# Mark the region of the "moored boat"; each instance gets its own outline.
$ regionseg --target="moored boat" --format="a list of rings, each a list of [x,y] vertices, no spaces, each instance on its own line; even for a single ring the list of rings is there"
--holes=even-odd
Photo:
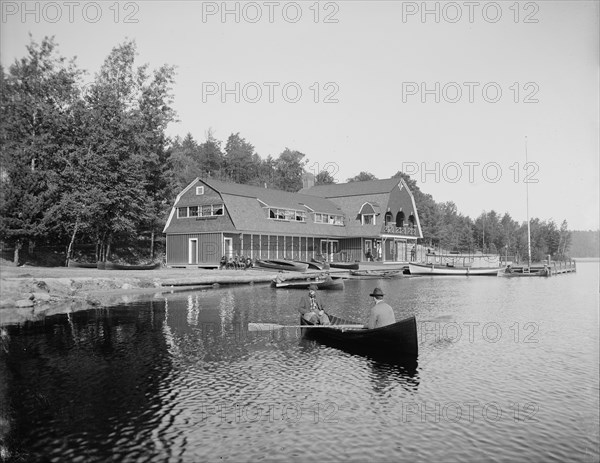
[[[339,325],[351,325],[357,323],[334,316],[329,315],[332,326],[328,327],[310,328],[313,324],[301,317],[300,324],[307,327],[302,329],[302,333],[305,338],[315,340],[327,345],[355,353],[390,358],[398,358],[418,355],[418,341],[416,319],[412,317],[407,318],[390,325],[373,329],[340,329],[334,326]]]
[[[387,278],[398,277],[403,275],[403,270],[350,270],[350,275],[359,279],[376,279]]]
[[[547,277],[551,275],[550,269],[546,266],[542,267],[530,267],[526,266],[520,267],[515,267],[509,266],[497,275],[507,277]]]
[[[299,289],[307,289],[311,284],[315,284],[318,289],[327,290],[340,289],[344,289],[344,283],[342,277],[332,277],[321,280],[317,279],[303,280],[278,281],[278,279],[272,280],[271,286],[278,288]]]
[[[411,275],[445,275],[468,276],[496,276],[500,269],[497,267],[478,267],[462,266],[442,265],[430,263],[411,263],[409,265],[409,270]]]
[[[257,260],[256,263],[257,266],[263,268],[279,270],[288,271],[305,272],[308,268],[308,264],[280,259],[271,259],[269,260]]]

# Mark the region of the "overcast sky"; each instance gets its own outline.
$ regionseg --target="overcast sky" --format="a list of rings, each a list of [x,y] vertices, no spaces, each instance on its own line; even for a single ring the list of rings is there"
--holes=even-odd
[[[599,9],[597,1],[477,2],[396,2],[390,1],[286,2],[84,2],[24,2],[2,1],[1,60],[4,66],[25,55],[30,33],[37,42],[47,35],[54,35],[62,55],[72,57],[93,76],[112,48],[127,38],[136,39],[140,63],[176,65],[175,106],[180,121],[169,126],[169,135],[191,134],[201,142],[209,128],[223,142],[233,132],[239,132],[262,157],[279,155],[286,147],[306,153],[309,170],[328,169],[340,183],[364,170],[384,179],[401,170],[412,174],[424,192],[432,194],[436,201],[454,201],[461,212],[474,218],[484,211],[508,212],[519,221],[526,220],[525,179],[529,173],[530,216],[568,222],[571,229],[598,229],[599,225]],[[530,166],[525,171],[525,136]]]

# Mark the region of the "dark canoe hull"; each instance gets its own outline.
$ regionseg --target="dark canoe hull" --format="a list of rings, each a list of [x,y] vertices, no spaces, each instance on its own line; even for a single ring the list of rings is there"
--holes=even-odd
[[[277,288],[298,289],[308,289],[309,285],[315,284],[319,290],[335,290],[344,288],[344,281],[340,278],[332,278],[331,280],[321,281],[310,280],[290,281],[285,281],[278,283],[274,281],[272,282],[272,286]]]
[[[304,263],[295,262],[281,259],[274,259],[270,260],[259,260],[255,263],[258,267],[278,270],[289,271],[304,272],[308,269],[308,264]]]
[[[120,264],[109,262],[104,262],[104,269],[109,270],[152,270],[160,268],[161,264],[159,263],[152,264],[146,265],[132,265]]]
[[[337,262],[331,262],[329,264],[331,268],[335,268],[349,270],[358,270],[359,268],[359,263],[353,262],[355,263]]]
[[[418,356],[418,338],[416,321],[415,317],[410,317],[394,324],[370,330],[366,329],[350,329],[344,330],[333,328],[302,328],[302,334],[307,339],[312,339],[328,345],[354,353],[390,359]],[[356,322],[329,315],[332,325],[340,325],[357,324]],[[301,317],[301,325],[308,326],[313,325]]]
[[[97,268],[97,263],[83,263],[72,261],[70,260],[68,264],[69,269],[70,268]]]

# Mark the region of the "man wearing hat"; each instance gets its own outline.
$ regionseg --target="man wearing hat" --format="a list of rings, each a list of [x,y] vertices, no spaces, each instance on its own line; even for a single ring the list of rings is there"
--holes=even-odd
[[[384,292],[377,286],[370,295],[376,304],[370,309],[369,319],[365,327],[369,329],[373,329],[392,324],[396,322],[394,313],[392,307],[383,301]]]
[[[324,307],[321,299],[317,294],[317,284],[310,284],[308,290],[308,294],[301,297],[298,309],[304,319],[314,324],[330,325],[330,320],[324,311]]]

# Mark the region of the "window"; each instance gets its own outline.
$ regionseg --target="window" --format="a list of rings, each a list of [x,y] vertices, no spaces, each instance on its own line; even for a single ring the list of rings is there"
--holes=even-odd
[[[196,195],[203,195],[204,193],[204,186],[197,186],[196,189]]]
[[[409,224],[411,227],[415,227],[415,216],[411,213],[409,216],[408,220]]]
[[[404,226],[404,222],[405,216],[404,212],[400,211],[399,211],[396,216],[396,227],[402,228]]]
[[[366,214],[362,215],[362,224],[365,225],[374,225],[376,224],[375,215],[373,214]]]
[[[334,215],[318,213],[315,213],[314,218],[314,222],[316,223],[320,223],[336,225],[343,225],[343,216],[339,215]]]
[[[209,217],[220,216],[224,215],[224,208],[223,204],[218,204],[214,205],[191,206],[187,207],[177,207],[177,218],[200,217]]]
[[[268,208],[268,217],[271,219],[290,221],[297,221],[306,222],[306,212],[292,209],[286,209]]]
[[[391,223],[392,221],[392,217],[393,217],[392,213],[388,211],[389,212],[386,212],[384,219],[384,224],[387,225]]]

